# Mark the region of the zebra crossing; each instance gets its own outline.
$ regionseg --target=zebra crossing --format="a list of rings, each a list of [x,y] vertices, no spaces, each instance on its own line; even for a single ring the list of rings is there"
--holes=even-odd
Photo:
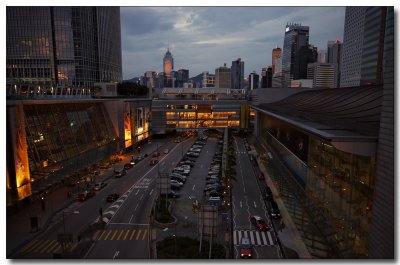
[[[119,240],[123,241],[134,240],[138,241],[139,240],[146,240],[148,236],[148,230],[146,229],[108,229],[104,230],[97,230],[94,235],[93,234],[92,240],[96,241],[107,240]]]
[[[30,253],[54,253],[59,252],[61,251],[63,246],[56,240],[32,240],[31,242],[26,245],[19,251],[18,252],[19,254]],[[65,244],[65,249],[67,249],[75,243],[70,242],[72,243],[69,243]]]
[[[249,238],[250,241],[253,246],[271,246],[275,244],[274,240],[273,239],[274,237],[271,231],[265,231],[245,230],[234,230],[233,233],[233,242],[235,246],[237,246],[241,244],[241,237],[245,237]]]

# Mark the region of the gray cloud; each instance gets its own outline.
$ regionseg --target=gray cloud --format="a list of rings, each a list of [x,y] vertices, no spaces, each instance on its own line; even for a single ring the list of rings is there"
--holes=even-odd
[[[247,76],[254,69],[259,73],[261,68],[271,64],[271,57],[272,49],[277,45],[283,47],[284,31],[287,22],[297,22],[310,27],[310,42],[320,49],[326,49],[326,41],[333,40],[337,37],[342,40],[343,34],[345,7],[339,7],[153,7],[149,8],[141,7],[121,7],[123,63],[123,75],[124,79],[142,75],[146,70],[162,71],[162,60],[168,45],[175,60],[175,68],[184,67],[190,70],[190,77],[205,71],[214,72],[215,68],[226,63],[229,67],[232,61],[240,57],[245,61],[245,70]]]

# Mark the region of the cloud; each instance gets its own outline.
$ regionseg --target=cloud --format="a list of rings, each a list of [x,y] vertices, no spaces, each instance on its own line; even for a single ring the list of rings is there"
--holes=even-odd
[[[253,69],[259,73],[262,67],[271,64],[272,49],[277,45],[283,47],[284,31],[287,22],[296,22],[310,27],[310,42],[320,49],[326,49],[327,40],[342,39],[343,32],[345,7],[339,7],[121,7],[123,62],[123,77],[126,79],[141,75],[147,70],[162,71],[162,60],[168,45],[174,58],[175,68],[181,66],[190,70],[190,76],[194,76],[203,71],[209,71],[213,73],[216,68],[226,62],[229,67],[232,61],[241,58],[245,61],[245,71],[247,76]]]

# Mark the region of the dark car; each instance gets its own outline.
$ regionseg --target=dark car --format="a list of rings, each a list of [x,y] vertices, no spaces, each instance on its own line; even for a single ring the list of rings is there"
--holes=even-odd
[[[158,152],[154,152],[152,156],[155,157],[161,156],[160,155],[160,153]]]
[[[128,170],[134,166],[130,163],[126,163],[124,166],[124,169],[127,170]]]
[[[273,200],[271,202],[271,216],[275,219],[277,219],[281,217],[279,208],[278,207],[277,203]]]
[[[86,191],[79,193],[76,199],[78,201],[84,201],[94,196],[96,194],[92,191]]]
[[[265,176],[263,172],[260,172],[258,176],[258,179],[261,180],[265,180]]]
[[[179,198],[180,196],[181,195],[177,192],[171,190],[169,193],[165,194],[166,193],[160,195],[165,197],[167,194],[167,197],[172,198]]]
[[[243,237],[241,238],[240,253],[240,257],[243,258],[251,258],[252,256],[252,247],[249,238],[245,237]]]
[[[271,190],[269,186],[266,186],[264,191],[263,193],[264,199],[268,201],[272,201],[273,199],[273,195]]]
[[[158,162],[158,160],[156,159],[151,159],[149,165],[152,166],[156,165]]]
[[[253,215],[255,216],[251,216],[250,219],[251,222],[257,229],[261,231],[266,230],[268,230],[269,226],[268,225],[265,221],[264,219],[259,216]]]
[[[109,194],[106,199],[107,202],[115,202],[120,196],[119,194],[115,193],[111,194]]]

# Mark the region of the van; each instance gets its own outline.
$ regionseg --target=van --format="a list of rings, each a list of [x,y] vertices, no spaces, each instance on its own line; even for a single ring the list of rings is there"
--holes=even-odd
[[[119,178],[120,177],[121,177],[126,174],[126,172],[124,168],[122,167],[120,168],[116,168],[114,169],[115,177]]]

